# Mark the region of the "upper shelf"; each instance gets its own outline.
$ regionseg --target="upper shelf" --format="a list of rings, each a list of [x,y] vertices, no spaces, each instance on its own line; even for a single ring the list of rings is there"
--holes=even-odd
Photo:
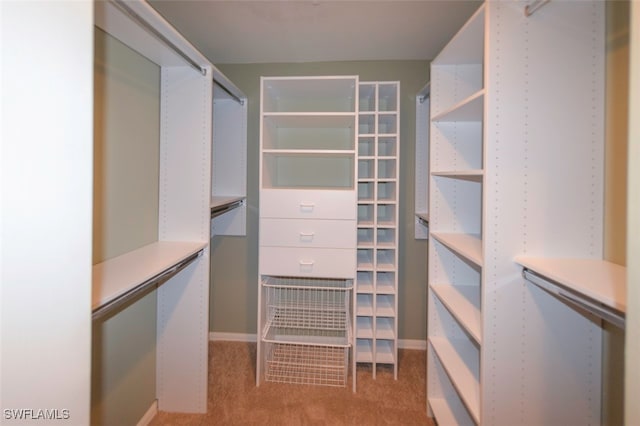
[[[603,260],[595,259],[565,258],[540,258],[520,256],[515,259],[518,264],[531,271],[549,284],[555,286],[559,285],[560,294],[556,294],[581,306],[604,318],[624,327],[624,315],[626,311],[626,268]],[[609,318],[589,309],[605,309],[604,315],[613,315],[619,319]],[[561,290],[569,290],[568,294]],[[544,288],[550,289],[543,283]]]
[[[449,109],[432,117],[432,121],[437,122],[480,122],[483,120],[484,108],[484,90],[482,89],[465,99],[464,99]]]
[[[358,80],[356,76],[330,76],[328,77],[264,77],[262,81],[263,85],[262,113],[280,112],[356,112],[356,89]]]
[[[92,295],[92,311],[95,313],[115,303],[120,299],[127,297],[141,286],[154,280],[175,273],[182,262],[195,256],[206,247],[206,242],[156,242],[93,266]]]

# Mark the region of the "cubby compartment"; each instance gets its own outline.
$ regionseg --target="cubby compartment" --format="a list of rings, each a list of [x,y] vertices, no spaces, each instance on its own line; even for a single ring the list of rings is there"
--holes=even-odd
[[[391,317],[377,316],[376,319],[375,335],[376,339],[383,339],[394,340],[396,337],[396,317]]]
[[[362,248],[364,249],[357,248],[357,269],[362,271],[367,270],[373,270],[374,264],[374,248]]]
[[[354,154],[319,154],[309,155],[297,153],[289,153],[269,152],[263,154],[262,184],[263,188],[298,188],[321,189],[352,189],[354,185]]]
[[[382,112],[383,111],[389,112],[394,111],[398,111],[398,89],[399,87],[397,83],[392,83],[386,84],[380,83],[378,86],[378,101],[377,110]]]
[[[376,248],[376,265],[378,270],[395,270],[397,265],[396,264],[396,249],[384,249]]]
[[[374,289],[374,275],[373,271],[358,271],[356,281],[356,289],[357,293],[373,293]]]
[[[373,318],[370,316],[356,316],[356,338],[373,338]]]
[[[378,148],[377,153],[378,157],[397,157],[397,136],[378,136],[378,142],[377,146]]]
[[[375,292],[378,294],[396,294],[396,271],[376,271],[376,287]]]
[[[271,77],[263,79],[262,96],[262,111],[266,113],[279,112],[354,112],[357,88],[357,78],[349,76],[342,77]]]
[[[378,248],[395,248],[397,244],[396,237],[396,228],[376,228],[376,239],[375,243]]]
[[[369,363],[373,362],[373,343],[372,339],[358,338],[356,341],[356,351],[355,362],[364,363]]]
[[[375,346],[376,350],[375,357],[377,363],[384,364],[396,364],[396,355],[397,353],[396,340],[386,339],[376,339]]]
[[[377,178],[380,180],[391,180],[396,179],[397,175],[396,160],[394,159],[379,159],[377,165],[378,163],[377,170]]]
[[[368,157],[373,157],[375,154],[375,137],[369,136],[359,136],[358,139],[358,154],[359,158]]]
[[[375,183],[372,181],[366,181],[364,182],[358,182],[358,201],[373,201],[374,199]]]
[[[376,110],[376,84],[361,83],[359,87],[359,112],[372,112]]]
[[[265,115],[263,119],[262,150],[271,150],[275,149],[286,150],[355,150],[355,130],[354,115],[323,115],[319,116],[299,115]]]
[[[392,227],[396,225],[396,204],[378,204],[376,209],[377,213],[377,226],[387,226]]]
[[[357,232],[357,243],[358,247],[373,247],[375,241],[374,238],[374,228],[366,228],[358,227]]]
[[[374,173],[375,164],[373,159],[358,159],[358,179],[362,180],[369,179],[374,179]]]
[[[393,113],[387,114],[379,114],[378,119],[377,134],[397,134],[398,130],[397,114]]]
[[[482,227],[482,199],[483,187],[482,183],[474,180],[467,180],[465,176],[461,179],[456,177],[436,176],[432,179],[431,200],[438,208],[433,217],[438,220],[439,224],[437,232],[453,233],[480,236]]]
[[[374,226],[374,204],[361,204],[359,203],[357,207],[357,226]]]
[[[376,130],[376,122],[374,114],[364,113],[360,113],[358,116],[358,130],[360,135],[370,135],[375,134]]]
[[[362,294],[358,293],[356,296],[356,305],[357,303],[356,314],[358,316],[372,316],[374,312],[373,309],[373,295],[369,294]]]
[[[395,182],[378,181],[377,186],[377,200],[381,201],[396,202],[396,196],[397,186]]]

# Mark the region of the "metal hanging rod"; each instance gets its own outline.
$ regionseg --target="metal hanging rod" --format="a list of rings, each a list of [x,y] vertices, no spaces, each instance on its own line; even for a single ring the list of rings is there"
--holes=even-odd
[[[147,31],[172,50],[196,70],[200,72],[203,76],[207,76],[207,69],[203,67],[156,29],[143,18],[129,7],[124,0],[109,0],[115,5],[124,13],[136,22]]]
[[[215,78],[213,78],[213,82],[236,101],[241,105],[244,105],[244,99],[241,98],[235,94],[229,89],[221,82]]]
[[[522,274],[525,279],[551,294],[569,303],[579,307],[590,313],[623,329],[625,328],[625,321],[626,315],[610,307],[590,299],[583,295],[565,288],[560,284],[541,275],[527,268],[524,268]]]
[[[418,93],[418,99],[420,103],[424,103],[425,100],[430,98],[430,83],[429,81]]]
[[[244,200],[238,200],[236,201],[222,205],[211,208],[211,217],[212,219],[224,213],[241,206],[244,204]]]
[[[92,320],[98,320],[107,316],[121,309],[128,304],[140,298],[158,287],[168,279],[178,273],[203,254],[203,249],[174,265],[150,278],[118,297],[96,308],[92,312]]]
[[[524,13],[526,17],[529,17],[539,9],[551,1],[549,0],[534,0],[534,1],[526,5],[524,9]]]

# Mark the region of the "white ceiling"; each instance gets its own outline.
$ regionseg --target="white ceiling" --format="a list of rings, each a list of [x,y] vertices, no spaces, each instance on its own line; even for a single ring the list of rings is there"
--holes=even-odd
[[[403,60],[432,59],[480,5],[480,1],[444,0],[378,0],[374,1],[356,0],[291,0],[287,1],[211,0],[149,0],[150,4],[169,21],[207,57],[215,64],[244,63],[341,61],[350,60]]]

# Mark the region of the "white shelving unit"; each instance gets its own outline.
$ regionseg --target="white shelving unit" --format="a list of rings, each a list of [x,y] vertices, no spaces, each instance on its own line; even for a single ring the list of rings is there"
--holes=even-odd
[[[397,337],[398,229],[397,225],[399,184],[398,174],[399,162],[400,89],[399,82],[361,82],[359,86],[358,143],[358,214],[357,247],[358,256],[354,316],[354,322],[357,326],[353,368],[355,372],[357,363],[372,363],[372,374],[375,379],[377,364],[392,364],[397,379]],[[355,377],[352,388],[356,389]]]
[[[353,76],[329,77],[262,77],[261,84],[260,139],[261,143],[260,196],[258,339],[256,382],[268,381],[336,386],[346,386],[353,336],[352,313],[352,295],[356,271],[356,122],[358,78]]]
[[[206,412],[207,402],[208,303],[209,283],[210,192],[213,88],[213,75],[218,72],[198,51],[145,2],[101,2],[95,2],[95,25],[158,65],[161,71],[160,180],[158,242],[94,266],[93,270],[94,312],[114,293],[109,288],[117,288],[121,294],[129,294],[141,286],[149,277],[159,273],[170,277],[158,287],[157,338],[157,396],[159,410],[183,412]],[[201,253],[181,272],[178,267],[179,262],[197,252]],[[183,52],[184,58],[153,33],[160,34]]]
[[[213,119],[211,203],[211,236],[221,235],[246,236],[246,191],[247,121],[247,103],[246,96],[231,82],[218,72],[214,71],[213,100]]]
[[[602,190],[604,58],[604,6],[599,2],[551,2],[527,18],[522,3],[495,1],[485,2],[431,64],[430,111],[429,257],[427,411],[441,424],[600,424],[600,382],[601,330],[594,318],[564,304],[537,287],[526,284],[516,256],[602,258]]]
[[[417,239],[427,239],[429,232],[429,210],[428,206],[429,198],[429,138],[430,116],[430,83],[428,83],[416,94],[416,123],[415,146],[415,191],[414,200],[415,204],[414,237]]]

